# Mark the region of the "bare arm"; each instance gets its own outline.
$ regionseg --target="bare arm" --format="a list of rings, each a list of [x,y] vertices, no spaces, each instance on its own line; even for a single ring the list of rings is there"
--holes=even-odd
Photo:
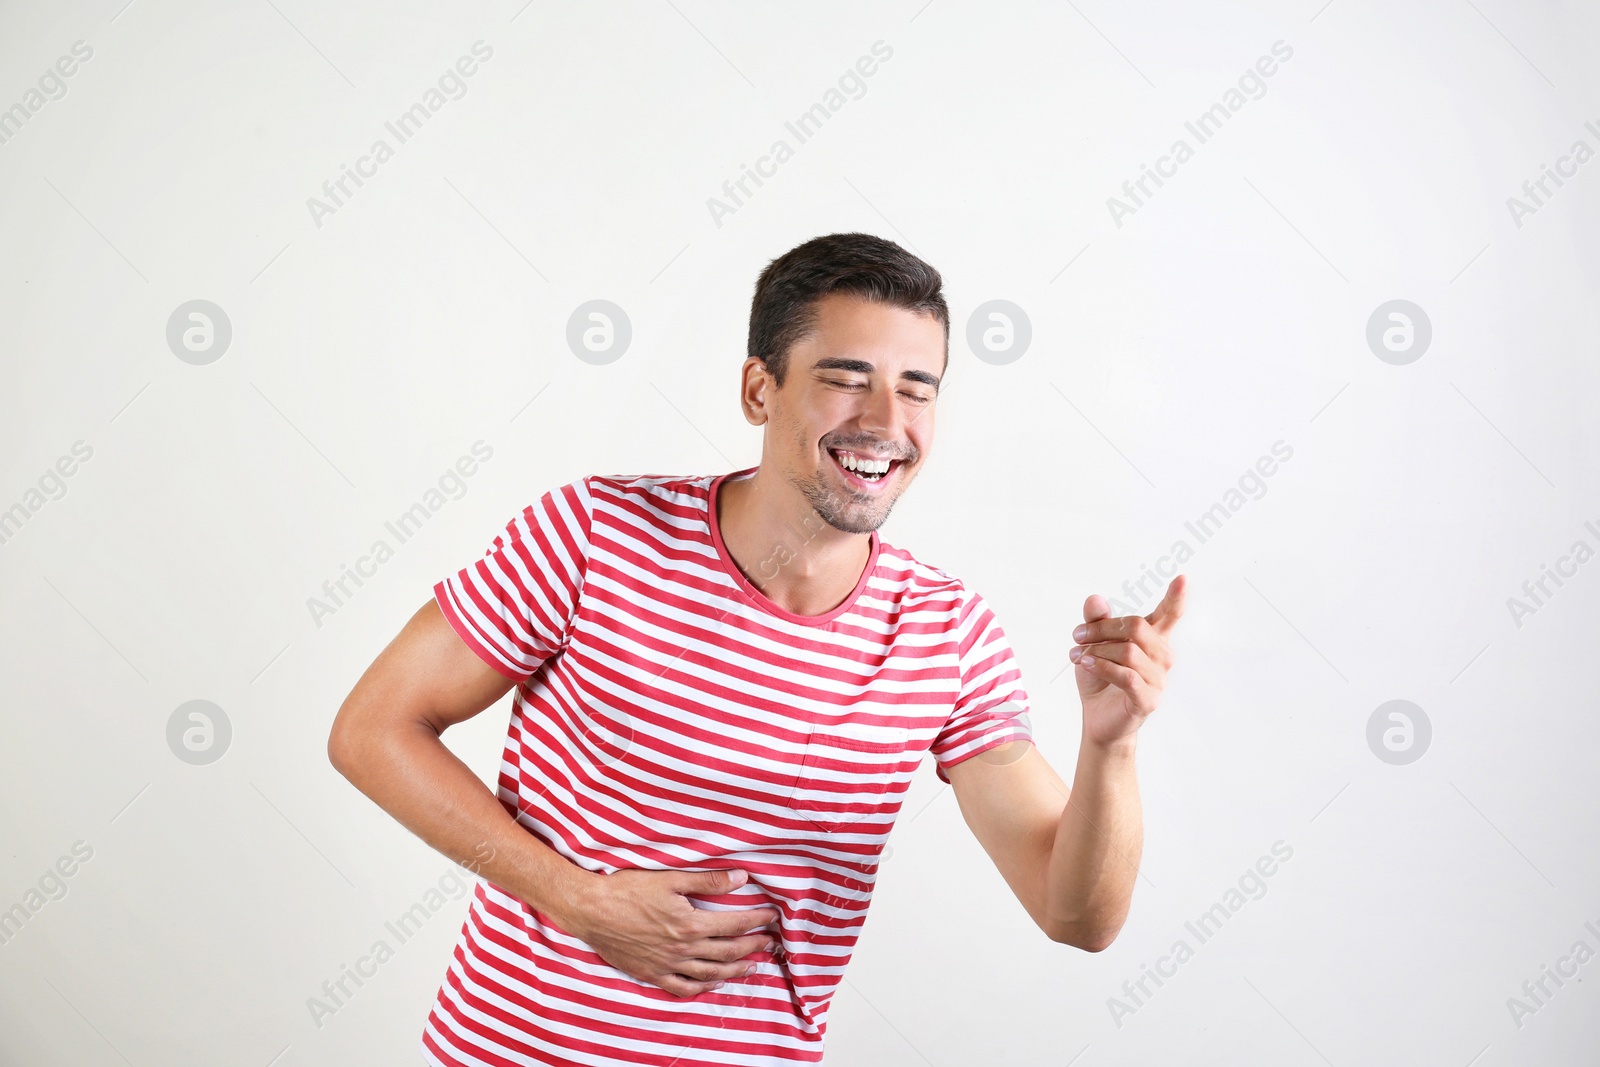
[[[1086,739],[1081,743],[1073,787],[1058,826],[1049,858],[1045,892],[1057,939],[1095,953],[1109,947],[1126,920],[1142,854],[1143,835],[1142,810],[1135,769],[1133,736],[1105,747]]]
[[[493,705],[515,683],[483,662],[452,629],[432,599],[419,609],[367,670],[339,709],[327,744],[331,763],[354,785],[424,841],[551,918],[558,926],[587,942],[610,964],[681,997],[691,997],[747,972],[746,956],[768,950],[770,933],[760,928],[779,919],[774,908],[719,912],[694,908],[687,895],[726,893],[742,882],[742,874],[720,871],[698,872],[626,870],[607,875],[583,870],[522,827],[477,776],[441,742],[440,733]]]
[[[563,924],[587,879],[597,877],[574,865],[518,825],[480,778],[443,744],[439,735],[448,727],[476,715],[498,701],[515,683],[483,662],[451,629],[431,599],[412,618],[365,672],[339,710],[330,734],[327,751],[335,768],[378,805],[430,845]]]
[[[1126,918],[1142,849],[1142,819],[1131,746],[1109,753],[1086,741],[1080,749],[1074,785],[1069,788],[1032,743],[1017,740],[961,762],[947,771],[964,819],[1030,917],[1051,940],[1096,953],[1111,944]]]
[[[1188,580],[1179,574],[1152,615],[1111,618],[1108,601],[1096,594],[1085,601],[1085,624],[1076,629],[1071,657],[1083,706],[1083,731],[1073,786],[1069,789],[1029,741],[1013,741],[961,762],[947,772],[967,823],[1032,918],[1051,939],[1095,953],[1113,942],[1127,917],[1143,845],[1142,810],[1135,767],[1136,732],[1156,709],[1174,659],[1168,637],[1183,611]]]
[[[1123,766],[1085,748],[1078,750],[1077,780],[1069,788],[1030,741],[1012,741],[951,767],[948,775],[964,820],[1031,919],[1051,940],[1096,953],[1111,943],[1127,916],[1142,847],[1142,826],[1131,751]]]

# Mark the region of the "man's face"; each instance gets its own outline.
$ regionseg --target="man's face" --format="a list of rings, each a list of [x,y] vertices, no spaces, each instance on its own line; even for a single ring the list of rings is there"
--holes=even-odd
[[[866,533],[881,527],[898,497],[908,488],[928,454],[933,441],[935,400],[946,363],[944,329],[937,319],[837,292],[818,301],[815,331],[790,349],[782,388],[765,388],[765,410],[771,421],[764,454],[803,495],[827,524],[846,533]]]

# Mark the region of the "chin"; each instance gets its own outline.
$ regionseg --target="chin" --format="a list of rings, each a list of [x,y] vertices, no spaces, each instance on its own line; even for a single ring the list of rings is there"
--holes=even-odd
[[[865,512],[860,509],[845,509],[841,511],[824,510],[818,507],[818,515],[830,526],[843,532],[855,534],[869,534],[879,529],[888,518],[889,508],[875,509]]]
[[[827,486],[825,471],[823,477],[802,490],[817,513],[828,525],[843,532],[858,534],[867,534],[879,529],[887,520],[902,490],[865,500],[854,494]]]

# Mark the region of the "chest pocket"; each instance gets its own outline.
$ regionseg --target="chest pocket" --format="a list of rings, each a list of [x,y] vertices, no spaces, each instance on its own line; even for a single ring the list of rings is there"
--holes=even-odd
[[[907,752],[910,736],[909,728],[865,723],[817,725],[810,736],[789,801],[790,808],[824,831],[887,834],[919,758]]]

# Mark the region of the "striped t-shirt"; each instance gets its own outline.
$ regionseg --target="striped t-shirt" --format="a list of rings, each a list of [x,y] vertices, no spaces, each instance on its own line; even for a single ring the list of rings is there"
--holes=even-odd
[[[931,751],[939,780],[955,764],[1010,740],[1030,740],[1027,695],[1004,632],[982,598],[945,573],[870,535],[870,557],[853,592],[823,616],[797,616],[766,598],[733,562],[716,523],[716,491],[723,481],[753,474],[751,468],[716,477],[590,476],[548,492],[511,521],[483,557],[433,587],[440,609],[464,641],[493,668],[518,682],[498,784],[498,798],[529,832],[586,871],[744,869],[749,881],[730,894],[689,897],[694,906],[715,909],[779,908],[780,948],[755,954],[756,973],[694,998],[681,998],[618,970],[543,913],[481,879],[422,1038],[426,1060],[434,1065],[657,1065],[661,1067],[761,1067],[821,1060],[830,1002],[862,928],[882,851],[915,770]],[[757,580],[772,576],[803,547],[808,531],[797,530],[752,569]]]

